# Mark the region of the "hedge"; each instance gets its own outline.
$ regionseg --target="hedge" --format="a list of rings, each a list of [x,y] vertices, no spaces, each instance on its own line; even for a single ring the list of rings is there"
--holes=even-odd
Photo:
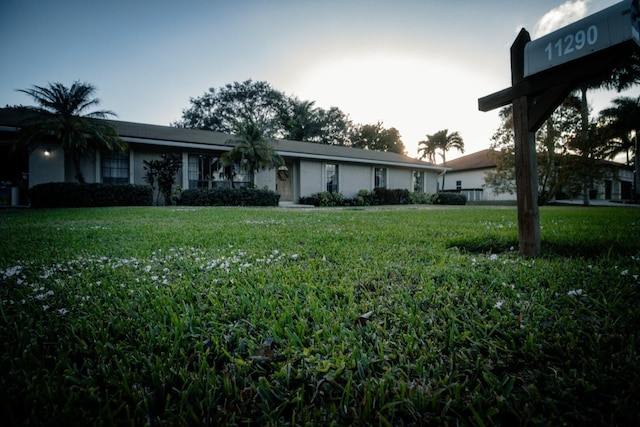
[[[152,206],[152,187],[128,184],[75,183],[53,182],[36,185],[30,189],[30,196],[31,206],[35,208],[80,207],[131,206]]]
[[[340,206],[359,206],[382,205],[413,204],[432,204],[435,196],[421,192],[412,192],[406,189],[383,189],[379,188],[372,191],[364,190],[360,190],[353,199],[344,197],[341,193],[337,192],[330,193],[326,191],[322,192],[314,193],[308,196],[301,197],[299,201],[302,204],[325,207]]]
[[[345,198],[341,193],[337,192],[331,192],[325,191],[312,194],[309,196],[304,196],[300,198],[299,203],[304,205],[308,205],[328,207],[341,206],[345,206],[346,202]]]
[[[239,188],[241,189],[218,188],[216,189],[196,189],[186,190],[182,192],[177,202],[179,205],[192,206],[278,206],[280,195],[270,190],[261,189]]]
[[[433,202],[434,204],[447,205],[465,205],[467,201],[466,196],[462,194],[456,193],[440,192],[442,193],[438,193]]]
[[[410,191],[407,189],[397,189],[375,188],[374,191],[374,204],[379,205],[388,205],[407,204],[411,204]]]

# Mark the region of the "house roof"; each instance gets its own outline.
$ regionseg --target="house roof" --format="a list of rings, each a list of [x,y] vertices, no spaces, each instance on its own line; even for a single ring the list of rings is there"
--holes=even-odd
[[[489,149],[485,149],[447,162],[442,165],[451,168],[451,172],[471,170],[484,169],[493,168],[497,166],[497,157],[499,153],[497,151]]]
[[[497,159],[501,152],[489,149],[485,149],[444,163],[443,165],[452,169],[448,172],[456,172],[474,170],[495,168],[497,165]],[[596,159],[596,165],[603,166],[633,169],[632,167],[613,161],[601,159]]]
[[[157,125],[112,120],[108,120],[115,128],[120,138],[129,143],[171,146],[184,148],[229,151],[235,144],[231,141],[232,135],[206,130],[189,129]],[[382,165],[442,170],[442,167],[407,156],[401,154],[339,146],[288,140],[272,140],[273,146],[281,156],[358,163],[369,163]],[[0,109],[0,130],[10,128],[16,129],[26,118],[24,113],[17,109],[9,108]]]

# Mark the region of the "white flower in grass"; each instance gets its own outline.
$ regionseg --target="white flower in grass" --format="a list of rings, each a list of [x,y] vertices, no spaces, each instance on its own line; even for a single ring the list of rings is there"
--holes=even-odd
[[[150,277],[152,281],[157,281],[159,277],[160,276],[155,275]]]
[[[628,275],[629,271],[627,270],[623,270],[621,273],[622,276],[624,276]]]
[[[502,305],[503,305],[503,301],[498,301],[494,304],[493,308],[500,309],[501,309]]]
[[[69,311],[65,308],[61,308],[57,310],[58,314],[63,315],[67,314],[68,312]]]
[[[1,272],[3,279],[4,279],[20,274],[22,270],[22,266],[13,266],[1,271]]]
[[[44,293],[40,294],[39,294],[34,297],[37,300],[41,300],[53,295],[54,295],[54,291],[50,290]]]
[[[147,265],[147,267],[146,265],[144,269],[145,271],[146,272],[150,272],[152,268],[152,266],[151,265]]]
[[[567,292],[567,295],[570,296],[586,296],[586,293],[581,289],[577,289],[575,290],[571,290]]]
[[[50,307],[49,305],[44,305],[42,306],[43,310],[47,311]]]
[[[498,256],[497,254],[493,254],[488,258],[492,261],[494,261],[498,260]]]
[[[298,254],[293,254],[292,256],[291,254],[291,259],[294,260],[294,261],[298,259]]]

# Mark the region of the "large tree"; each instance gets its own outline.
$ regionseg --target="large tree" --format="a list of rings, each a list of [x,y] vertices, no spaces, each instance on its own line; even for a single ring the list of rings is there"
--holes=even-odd
[[[582,109],[582,128],[580,136],[583,141],[577,144],[581,147],[588,147],[593,145],[593,141],[589,141],[590,137],[589,130],[591,126],[590,113],[587,96],[588,90],[603,88],[620,92],[633,86],[640,82],[640,55],[634,51],[633,53],[624,57],[619,62],[613,70],[608,70],[598,75],[594,76],[580,86]],[[585,205],[589,205],[588,180],[586,177],[583,183],[583,200]],[[582,151],[584,165],[589,163],[588,155],[588,151]],[[599,134],[595,139],[601,139]]]
[[[212,130],[227,133],[233,133],[236,128],[246,122],[254,123],[260,127],[265,137],[270,138],[280,138],[284,136],[283,118],[286,114],[288,105],[286,96],[281,92],[271,87],[267,82],[247,80],[241,83],[235,82],[218,89],[211,88],[201,97],[190,99],[191,106],[183,111],[181,120],[172,124],[178,127]]]
[[[263,135],[268,138],[277,138],[336,145],[346,145],[349,140],[349,134],[352,124],[347,115],[335,106],[327,110],[315,106],[315,102],[288,96],[270,86],[267,82],[247,80],[241,83],[235,82],[218,89],[210,88],[203,96],[190,99],[191,106],[183,111],[181,120],[172,123],[173,126],[217,131],[225,133],[233,133],[236,127],[247,121],[254,123],[263,130]]]
[[[640,97],[636,98],[626,97],[620,97],[612,100],[614,106],[601,111],[600,114],[605,123],[606,128],[608,129],[611,143],[609,147],[611,149],[605,154],[611,158],[622,152],[626,153],[628,165],[630,151],[634,153],[635,176],[634,189],[634,197],[638,198],[640,186],[640,152],[637,140],[640,129]]]
[[[422,153],[421,158],[426,158],[434,162],[436,153],[440,155],[442,159],[442,164],[446,164],[446,152],[452,149],[456,149],[462,153],[464,153],[464,141],[458,132],[449,133],[447,128],[439,131],[432,135],[427,135],[427,140],[419,141],[418,146],[418,151]],[[442,174],[442,188],[444,191],[445,179],[445,174]]]
[[[576,96],[570,96],[563,103],[545,122],[543,126],[536,133],[536,143],[539,203],[544,204],[552,199],[561,191],[576,194],[580,191],[584,180],[590,181],[596,178],[597,168],[589,167],[584,167],[584,159],[576,155],[581,153],[579,145],[581,140],[582,119],[581,112],[581,99]],[[501,126],[497,129],[492,138],[491,148],[498,151],[496,170],[486,173],[485,180],[487,187],[493,188],[496,193],[508,193],[513,194],[515,190],[515,163],[512,107],[508,106],[500,110]],[[592,129],[593,141],[601,133]],[[590,163],[593,158],[587,158]]]
[[[401,139],[399,131],[393,127],[386,129],[381,121],[374,124],[367,124],[354,127],[350,138],[351,144],[354,148],[368,149],[371,150],[392,152],[400,154],[406,154],[406,149]]]
[[[348,116],[336,107],[332,107],[328,110],[319,107],[315,107],[315,101],[301,101],[297,98],[291,98],[289,101],[289,107],[282,121],[285,125],[285,139],[333,145],[347,145],[350,137],[349,133],[353,126]]]
[[[232,172],[234,165],[249,173],[249,180],[252,186],[255,184],[255,173],[263,169],[272,169],[280,166],[284,164],[282,157],[275,151],[267,139],[263,136],[263,131],[258,124],[248,120],[235,126],[235,136],[227,142],[235,144],[233,148],[222,156],[222,161],[228,168]]]
[[[296,98],[290,99],[290,108],[283,120],[286,131],[285,138],[297,141],[310,141],[314,139],[319,138],[322,130],[319,115],[319,109],[314,107],[315,101],[301,101]]]
[[[351,145],[350,136],[354,127],[354,125],[348,115],[337,107],[333,106],[327,110],[322,108],[318,109],[318,113],[321,130],[318,138],[309,141],[331,145]]]
[[[99,105],[99,99],[94,97],[96,89],[92,84],[76,81],[68,88],[60,83],[51,83],[47,86],[33,86],[27,89],[19,89],[19,91],[29,95],[38,106],[26,107],[29,113],[23,124],[17,144],[24,149],[31,151],[44,144],[52,138],[61,145],[62,149],[71,157],[75,170],[76,179],[81,183],[85,183],[80,164],[82,159],[92,155],[97,151],[113,151],[126,149],[126,145],[118,136],[113,126],[102,120],[115,115],[113,112],[105,110],[87,111]]]

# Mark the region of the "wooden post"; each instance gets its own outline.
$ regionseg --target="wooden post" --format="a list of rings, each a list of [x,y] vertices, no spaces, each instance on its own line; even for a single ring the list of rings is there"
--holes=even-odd
[[[531,132],[529,120],[530,100],[528,95],[524,95],[513,100],[513,113],[515,144],[515,165],[518,220],[519,244],[520,253],[526,256],[537,257],[541,255],[541,244],[538,199],[537,172],[537,164],[535,142],[535,132]],[[526,30],[522,29],[511,48],[512,85],[516,85],[524,79],[524,47],[530,40],[529,34]]]

